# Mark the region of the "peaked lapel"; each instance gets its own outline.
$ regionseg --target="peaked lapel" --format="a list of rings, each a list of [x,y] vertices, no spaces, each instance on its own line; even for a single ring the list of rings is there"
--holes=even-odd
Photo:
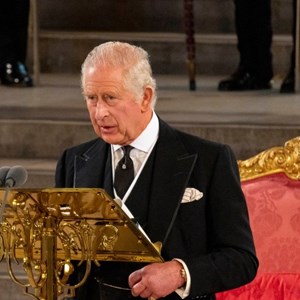
[[[156,153],[154,163],[154,169],[152,189],[149,204],[148,222],[147,231],[150,238],[153,242],[160,241],[164,244],[172,227],[175,218],[179,208],[184,191],[187,185],[197,157],[197,154],[192,154],[188,153],[175,130],[162,121],[160,119],[160,128],[159,137],[155,149]]]
[[[113,195],[112,188],[111,156],[110,145],[104,142],[100,139],[96,139],[95,142],[86,152],[79,156],[75,156],[74,163],[74,187],[82,187],[101,188],[105,189],[108,194]]]

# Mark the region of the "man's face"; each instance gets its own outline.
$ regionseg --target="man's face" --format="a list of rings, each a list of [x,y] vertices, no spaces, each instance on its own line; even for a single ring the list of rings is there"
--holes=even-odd
[[[113,144],[127,145],[137,138],[150,121],[152,114],[151,102],[152,90],[150,87],[146,87],[143,94],[142,99],[136,99],[136,96],[124,86],[124,83],[121,69],[114,69],[95,67],[89,67],[85,73],[83,85],[83,93],[86,100],[89,113],[96,134],[108,143]]]

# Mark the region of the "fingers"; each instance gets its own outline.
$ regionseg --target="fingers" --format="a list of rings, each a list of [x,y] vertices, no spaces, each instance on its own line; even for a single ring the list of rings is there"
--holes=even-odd
[[[138,270],[134,272],[129,275],[128,284],[129,282],[129,287],[131,288],[142,279],[142,274],[141,270]]]
[[[152,295],[152,291],[145,286],[141,281],[133,286],[131,291],[133,296],[136,297],[138,296],[143,298],[147,298],[151,296]]]
[[[154,296],[153,295],[152,291],[145,286],[142,282],[138,282],[132,287],[131,292],[134,297],[139,297],[137,296],[144,298],[155,298],[150,296]]]
[[[142,270],[138,270],[129,275],[129,285],[131,289],[132,295],[135,297],[139,296],[145,298],[149,297],[151,294],[151,292],[147,289],[146,285],[142,282]]]
[[[180,262],[174,260],[169,262],[149,264],[141,269],[134,272],[130,275],[128,280],[133,296],[139,296],[145,298],[153,297],[157,299],[164,297],[172,293],[179,287],[183,285],[185,281],[181,274],[182,266]]]
[[[138,297],[139,296],[143,298],[149,298],[156,299],[153,297],[152,291],[147,287],[143,281],[143,269],[140,269],[130,274],[128,282],[131,289],[131,292],[134,297]]]

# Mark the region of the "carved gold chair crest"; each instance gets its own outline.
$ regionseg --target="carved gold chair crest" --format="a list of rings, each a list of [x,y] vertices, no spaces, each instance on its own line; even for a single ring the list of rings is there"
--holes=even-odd
[[[300,137],[296,137],[286,142],[283,147],[274,147],[270,149],[264,151],[246,160],[240,161],[238,162],[240,173],[241,179],[242,181],[252,179],[263,176],[271,174],[280,173],[284,173],[290,178],[296,180],[300,180]]]

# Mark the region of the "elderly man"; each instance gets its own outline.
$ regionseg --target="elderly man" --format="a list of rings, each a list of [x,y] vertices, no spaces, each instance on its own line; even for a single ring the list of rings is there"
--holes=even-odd
[[[244,196],[240,186],[239,175],[235,157],[228,146],[205,140],[179,131],[171,127],[159,118],[154,110],[156,99],[156,84],[152,74],[147,52],[141,48],[126,43],[116,42],[107,42],[96,47],[87,57],[82,67],[82,88],[92,124],[98,138],[66,150],[57,164],[56,181],[57,187],[95,187],[104,188],[113,198],[120,198],[153,242],[162,241],[162,256],[166,262],[143,265],[136,263],[114,262],[102,262],[100,267],[94,267],[86,284],[78,290],[75,299],[109,300],[138,298],[193,299],[214,299],[214,293],[240,286],[249,282],[255,277],[258,266]],[[82,274],[78,266],[72,280],[76,281]],[[131,177],[132,181],[126,182]]]

